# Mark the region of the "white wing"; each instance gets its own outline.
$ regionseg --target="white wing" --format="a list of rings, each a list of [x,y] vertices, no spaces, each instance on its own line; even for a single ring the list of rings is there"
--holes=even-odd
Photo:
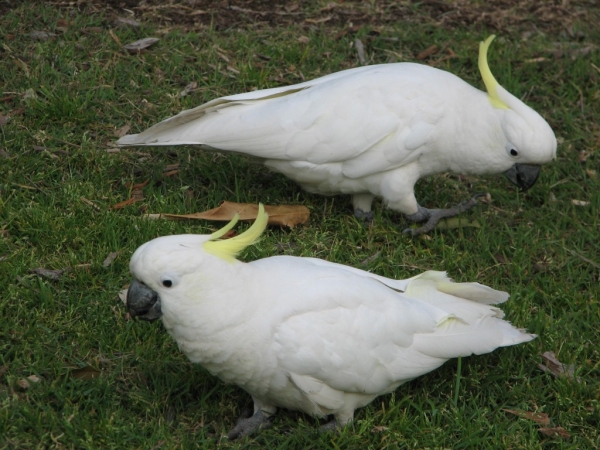
[[[283,298],[280,307],[290,307],[282,321],[274,326],[272,346],[281,370],[289,372],[292,381],[325,408],[335,409],[342,393],[376,395],[390,391],[402,383],[435,369],[448,359],[459,356],[487,353],[501,346],[512,345],[534,339],[532,335],[524,333],[501,319],[502,311],[485,303],[505,301],[508,295],[475,283],[452,284],[442,272],[428,272],[410,280],[405,295],[385,285],[394,283],[380,281],[366,272],[321,264],[317,264],[313,270],[319,275],[308,277],[301,290],[289,289],[289,303]],[[307,270],[306,263],[314,264],[314,260],[289,257],[290,261],[279,261],[296,275]],[[268,263],[281,257],[260,260],[262,271],[275,264]],[[484,303],[467,300],[482,294]]]
[[[118,145],[200,145],[213,150],[238,152],[260,158],[293,161],[304,161],[315,164],[343,162],[343,172],[347,177],[355,178],[403,165],[417,158],[429,143],[437,139],[436,126],[444,115],[445,106],[454,102],[466,90],[475,89],[453,75],[424,65],[407,63],[363,67],[340,72],[289,87],[269,89],[219,98],[170,118],[137,135],[125,136],[118,141]]]

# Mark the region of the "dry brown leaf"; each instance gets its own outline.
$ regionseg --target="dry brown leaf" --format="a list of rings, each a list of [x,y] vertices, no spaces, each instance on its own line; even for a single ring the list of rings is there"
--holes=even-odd
[[[16,383],[18,387],[24,390],[28,389],[30,387],[30,383],[25,379],[21,379],[16,382]]]
[[[29,272],[40,276],[44,278],[46,278],[54,280],[59,280],[61,276],[65,271],[66,270],[53,270],[41,268],[36,268],[34,269],[30,269]]]
[[[388,430],[389,428],[385,426],[376,426],[371,429],[372,434],[373,433],[378,433],[383,432]]]
[[[106,267],[110,266],[112,263],[118,256],[120,252],[111,252],[106,258],[103,263],[103,266]]]
[[[417,55],[417,59],[422,60],[427,58],[435,54],[439,51],[439,48],[435,44],[422,51]]]
[[[116,129],[113,134],[117,137],[122,137],[126,135],[129,131],[131,127],[128,123],[120,128]]]
[[[103,32],[103,28],[99,27],[81,27],[79,31],[84,34],[99,34]]]
[[[5,116],[1,114],[0,115],[0,127],[4,126],[5,124],[9,122],[10,118],[9,116]]]
[[[258,204],[252,204],[229,202],[225,201],[219,207],[203,212],[185,215],[161,214],[161,218],[174,219],[195,219],[221,221],[230,221],[237,212],[243,222],[256,219],[258,208]],[[308,208],[302,205],[285,205],[277,206],[265,205],[265,210],[269,216],[268,224],[273,225],[286,226],[292,228],[297,225],[308,221],[310,214]]]
[[[560,362],[553,351],[549,351],[542,353],[543,364],[538,364],[538,368],[545,372],[549,373],[555,377],[566,377],[574,380],[580,382],[579,378],[574,376],[575,367],[574,364],[567,365]]]
[[[196,89],[198,85],[198,83],[194,81],[185,86],[183,90],[180,92],[180,96],[183,97],[187,96],[188,94]]]
[[[100,371],[90,366],[84,366],[86,367],[75,369],[71,369],[69,372],[69,377],[75,379],[84,380],[88,380],[95,379],[99,377],[101,373]]]
[[[161,39],[158,38],[151,37],[147,38],[144,38],[130,43],[123,46],[123,48],[132,54],[138,53],[143,50],[146,49],[155,44]]]
[[[133,19],[125,18],[121,18],[119,17],[114,20],[114,25],[117,27],[126,27],[130,26],[132,27],[139,28],[141,23]]]
[[[531,420],[542,425],[550,425],[550,419],[548,415],[544,413],[539,413],[527,411],[507,409],[503,409],[503,411],[523,418]]]
[[[559,426],[560,427],[546,428],[540,428],[538,431],[546,436],[553,438],[555,437],[559,437],[565,439],[566,439],[570,438],[570,434],[563,428]]]
[[[124,185],[128,188],[130,188],[133,190],[138,190],[142,189],[148,184],[150,180],[149,179],[145,181],[137,184],[133,184],[132,182],[127,183]]]
[[[309,37],[302,35],[297,39],[298,41],[299,42],[303,44],[308,44],[310,41]]]
[[[41,380],[38,376],[34,375],[31,375],[27,377],[27,380],[32,381],[30,382],[37,383],[41,381]]]

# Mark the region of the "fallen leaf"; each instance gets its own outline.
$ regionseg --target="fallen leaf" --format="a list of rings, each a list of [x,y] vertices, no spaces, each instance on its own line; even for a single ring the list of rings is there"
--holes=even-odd
[[[366,258],[366,259],[359,263],[359,265],[364,266],[365,266],[376,260],[380,256],[382,252],[381,251],[377,251],[376,253]]]
[[[112,209],[121,209],[136,202],[143,201],[145,198],[142,190],[144,186],[148,184],[149,180],[146,180],[145,182],[131,186],[130,184],[126,185],[127,187],[131,187],[132,189],[130,198],[124,201],[118,203],[112,206]]]
[[[127,304],[127,300],[128,286],[126,288],[120,291],[119,290],[118,296],[121,301],[126,305]]]
[[[471,221],[467,219],[459,217],[451,217],[453,218],[444,219],[440,220],[436,228],[439,229],[452,229],[470,227],[477,228],[481,228],[481,225],[475,220]]]
[[[593,169],[586,169],[586,174],[591,178],[597,178],[597,171]]]
[[[570,438],[570,434],[563,428],[561,427],[554,427],[552,428],[540,428],[538,431],[546,436],[553,438],[555,437],[559,437],[565,439],[566,439]]]
[[[544,413],[539,413],[527,411],[507,409],[502,410],[506,412],[523,418],[528,419],[540,424],[545,425],[550,425],[550,419],[548,415]]]
[[[180,96],[183,97],[187,96],[190,92],[194,91],[197,87],[198,83],[194,81],[185,86],[183,90],[180,92]]]
[[[372,434],[373,433],[379,433],[385,431],[387,431],[389,428],[385,426],[376,426],[371,429]]]
[[[117,27],[128,27],[128,26],[132,27],[139,28],[141,24],[137,21],[133,19],[125,18],[121,18],[119,17],[114,20],[114,25]]]
[[[435,54],[439,51],[439,48],[434,44],[422,51],[417,55],[417,59],[422,60],[427,58]]]
[[[572,199],[571,202],[573,205],[578,206],[586,206],[590,204],[590,202],[588,201],[579,200],[575,199]]]
[[[538,368],[547,373],[549,373],[555,377],[566,377],[574,380],[580,382],[579,378],[574,376],[575,367],[574,364],[567,365],[560,362],[553,351],[549,351],[542,353],[543,364],[539,364]]]
[[[258,204],[250,204],[229,202],[225,201],[219,207],[206,211],[198,213],[184,215],[166,214],[161,214],[160,217],[168,219],[195,219],[221,221],[228,221],[232,219],[237,211],[242,221],[248,221],[256,219],[258,208]],[[287,205],[275,206],[265,205],[265,210],[269,216],[268,224],[273,225],[286,226],[292,228],[297,225],[308,221],[310,214],[308,208],[302,205]]]
[[[302,43],[303,44],[308,44],[310,41],[310,39],[306,36],[303,35],[298,38],[298,42]]]
[[[68,26],[69,24],[67,20],[63,19],[58,19],[57,23],[56,24],[55,29],[62,32],[66,32],[68,30]]]
[[[46,278],[54,280],[59,280],[62,275],[65,271],[66,270],[53,270],[41,268],[36,268],[34,269],[30,269],[29,272],[40,276],[44,278]]]
[[[29,35],[29,37],[35,40],[47,40],[52,37],[56,36],[56,34],[51,32],[39,31],[32,31]]]
[[[138,53],[143,50],[155,44],[161,39],[158,38],[150,37],[148,38],[144,38],[125,45],[122,47],[127,51],[132,54]]]
[[[148,184],[150,180],[146,180],[146,181],[136,184],[128,183],[125,185],[127,188],[131,188],[133,190],[137,190],[142,189]]]
[[[0,114],[0,127],[4,126],[5,124],[9,122],[10,118],[10,117]]]
[[[106,267],[110,266],[114,260],[118,257],[119,253],[120,252],[111,252],[106,258],[103,263],[103,266]]]
[[[367,61],[366,59],[364,46],[363,42],[359,39],[357,37],[354,42],[355,48],[356,46],[357,54],[358,58],[361,65],[366,65]]]
[[[98,211],[99,211],[103,210],[97,205],[91,201],[86,198],[81,196],[80,199],[82,201],[88,205],[92,207]]]
[[[21,379],[16,382],[16,383],[18,387],[24,390],[28,389],[30,387],[30,383],[25,379]]]
[[[35,375],[31,375],[27,377],[28,380],[34,383],[37,383],[41,381],[41,379]]]
[[[97,34],[102,33],[103,29],[100,27],[81,27],[79,31],[85,34]]]
[[[115,130],[113,134],[117,137],[122,137],[128,133],[131,127],[129,127],[131,126],[127,124]]]
[[[95,379],[99,377],[101,373],[100,371],[90,366],[84,366],[86,367],[75,369],[71,369],[69,372],[69,377],[74,379],[85,380],[90,380]]]

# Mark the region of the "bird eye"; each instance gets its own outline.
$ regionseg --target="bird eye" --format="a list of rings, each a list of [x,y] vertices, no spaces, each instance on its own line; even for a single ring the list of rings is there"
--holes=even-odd
[[[513,148],[511,148],[510,151],[510,155],[514,157],[518,156],[519,154],[517,150]]]
[[[163,286],[169,288],[173,285],[173,282],[171,280],[167,279],[166,279],[162,281]]]

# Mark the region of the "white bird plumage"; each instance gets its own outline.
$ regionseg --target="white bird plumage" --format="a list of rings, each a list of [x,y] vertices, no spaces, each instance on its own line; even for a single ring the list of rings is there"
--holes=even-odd
[[[354,410],[367,404],[379,395],[390,392],[403,383],[437,368],[450,358],[490,352],[497,348],[529,341],[535,337],[503,320],[502,310],[490,305],[505,302],[509,295],[477,283],[453,283],[444,272],[429,271],[406,280],[394,280],[343,265],[312,258],[277,256],[246,263],[234,259],[235,254],[258,238],[266,225],[266,215],[261,205],[258,219],[248,231],[231,240],[215,240],[215,235],[178,235],[157,238],[139,247],[131,258],[130,267],[134,278],[126,298],[131,315],[150,320],[161,318],[165,327],[192,362],[201,364],[212,374],[249,392],[254,400],[254,416],[241,422],[230,434],[232,438],[252,432],[279,407],[302,411],[317,416],[333,415],[338,426],[353,420]]]
[[[116,143],[121,146],[195,145],[207,150],[240,153],[260,159],[268,167],[296,181],[307,191],[327,195],[351,193],[356,215],[370,215],[372,201],[377,196],[382,197],[389,208],[401,212],[414,221],[432,220],[424,231],[432,229],[440,218],[458,210],[430,210],[419,206],[414,194],[414,184],[425,176],[449,171],[466,174],[489,174],[506,173],[513,182],[526,189],[532,186],[539,173],[539,165],[550,162],[556,156],[556,139],[548,123],[536,112],[499,85],[494,78],[487,63],[487,51],[493,36],[480,45],[479,67],[487,88],[487,94],[473,87],[451,73],[421,64],[399,63],[354,68],[295,85],[261,90],[219,98],[165,120],[138,134],[124,136]]]

